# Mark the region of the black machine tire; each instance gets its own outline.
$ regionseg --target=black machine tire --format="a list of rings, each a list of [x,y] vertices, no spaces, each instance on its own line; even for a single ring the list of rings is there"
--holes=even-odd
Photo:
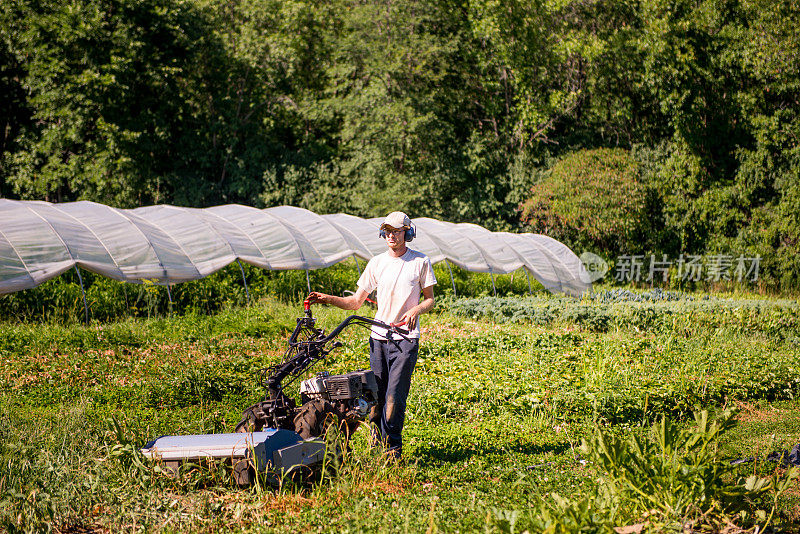
[[[342,416],[330,402],[322,399],[315,399],[307,402],[302,405],[294,419],[295,431],[305,440],[325,435],[328,429],[332,426],[341,427]]]
[[[233,479],[239,487],[246,487],[253,483],[255,479],[255,470],[249,458],[244,458],[233,463]]]
[[[234,431],[238,433],[259,432],[263,427],[263,422],[256,415],[252,407],[243,412],[242,420],[237,424]]]

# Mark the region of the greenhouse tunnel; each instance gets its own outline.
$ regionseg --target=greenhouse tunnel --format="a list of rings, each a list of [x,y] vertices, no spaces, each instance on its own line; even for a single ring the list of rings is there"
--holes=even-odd
[[[201,209],[161,205],[129,209],[119,209],[88,201],[54,204],[46,202],[0,199],[0,295],[33,288],[71,269],[81,268],[119,281],[168,285],[201,279],[234,262],[244,262],[268,270],[311,270],[325,268],[352,257],[368,260],[386,250],[385,242],[377,234],[382,218],[365,219],[345,214],[319,215],[301,208],[286,206],[259,209],[242,205],[224,205]],[[421,217],[412,220],[419,231],[411,247],[428,255],[433,263],[448,262],[468,271],[494,274],[507,274],[523,268],[550,292],[578,296],[591,289],[589,278],[581,261],[566,245],[544,235],[525,233],[492,232],[476,224],[447,222]]]

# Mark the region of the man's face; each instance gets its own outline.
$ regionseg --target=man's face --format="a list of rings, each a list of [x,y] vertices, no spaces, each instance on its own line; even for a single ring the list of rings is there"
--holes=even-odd
[[[401,249],[405,244],[405,228],[396,229],[386,224],[383,228],[385,233],[385,237],[387,244],[390,248],[394,250]]]

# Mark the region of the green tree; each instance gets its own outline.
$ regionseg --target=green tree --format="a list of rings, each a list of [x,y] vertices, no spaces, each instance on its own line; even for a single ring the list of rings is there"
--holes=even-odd
[[[174,146],[193,131],[182,119],[192,114],[183,103],[186,90],[193,85],[186,73],[193,71],[192,61],[197,59],[206,32],[198,13],[185,4],[175,5],[169,2],[87,1],[64,4],[60,2],[13,0],[3,4],[3,25],[10,35],[8,48],[25,71],[22,81],[33,122],[20,132],[18,143],[20,149],[11,156],[7,181],[22,198],[40,198],[57,201],[84,198],[125,206],[165,199],[163,189],[170,185],[169,171],[180,158]]]
[[[319,158],[331,157],[330,125],[313,122],[303,111],[304,101],[322,91],[326,82],[322,59],[329,53],[323,36],[329,9],[314,2],[300,1],[259,0],[254,2],[212,2],[215,38],[223,45],[219,57],[208,60],[210,77],[216,85],[211,92],[212,98],[198,104],[206,109],[204,116],[208,125],[204,144],[215,148],[208,166],[217,168],[214,177],[221,201],[251,204],[299,203],[295,196],[286,196],[288,189],[269,180],[275,168],[287,162],[302,162],[307,165]]]
[[[542,180],[534,186],[529,197],[522,205],[522,215],[530,230],[560,239],[576,248],[585,248],[612,256],[622,253],[641,253],[650,251],[654,244],[648,237],[653,226],[649,218],[653,213],[650,203],[650,193],[640,177],[640,168],[628,150],[620,149],[596,149],[575,152],[559,160]]]
[[[19,197],[58,200],[90,199],[123,207],[162,202],[199,206],[229,202],[251,202],[260,191],[264,169],[288,148],[293,148],[299,135],[292,100],[297,85],[307,84],[314,76],[303,64],[314,64],[314,55],[305,53],[305,45],[315,38],[297,31],[309,16],[294,5],[265,2],[255,4],[172,2],[164,0],[85,0],[68,4],[47,1],[13,0],[2,6],[2,19],[11,56],[22,69],[20,85],[27,94],[25,108],[34,120],[20,124],[14,152],[7,157],[6,181]]]
[[[511,188],[505,174],[514,155],[507,142],[502,91],[492,59],[472,33],[467,13],[462,5],[450,1],[430,2],[406,0],[398,2],[332,3],[325,34],[329,56],[320,58],[325,66],[325,86],[319,94],[309,92],[299,105],[312,130],[323,134],[336,149],[328,154],[318,151],[309,157],[286,160],[267,173],[263,204],[296,203],[317,211],[342,211],[374,217],[396,208],[447,219],[489,221],[489,225],[515,222],[514,205],[507,200]]]
[[[729,53],[741,66],[749,81],[738,90],[736,96],[746,118],[746,126],[752,137],[752,142],[740,148],[736,155],[737,169],[734,182],[725,190],[738,216],[738,225],[726,232],[724,228],[716,228],[710,246],[720,250],[731,250],[737,254],[762,255],[762,275],[769,283],[795,289],[800,286],[800,35],[796,30],[800,21],[800,7],[795,2],[756,0],[748,0],[741,3],[748,22],[736,28],[736,41]]]
[[[7,196],[9,192],[4,180],[7,174],[7,157],[18,149],[17,143],[20,132],[23,128],[30,127],[31,120],[30,111],[27,106],[24,89],[21,83],[21,79],[24,74],[23,68],[8,48],[8,30],[4,25],[0,25],[0,196]]]

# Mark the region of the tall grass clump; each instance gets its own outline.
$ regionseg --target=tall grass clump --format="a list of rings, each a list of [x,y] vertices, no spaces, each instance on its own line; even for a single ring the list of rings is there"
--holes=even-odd
[[[0,530],[11,532],[38,532],[52,530],[55,525],[66,527],[81,526],[82,519],[104,490],[103,485],[97,474],[95,461],[98,434],[87,417],[85,406],[74,405],[58,414],[37,411],[26,417],[19,417],[5,410],[0,413],[0,458],[3,473],[0,477]]]
[[[727,410],[715,416],[701,410],[694,414],[694,423],[689,426],[679,425],[664,416],[644,434],[631,433],[621,436],[597,426],[590,437],[583,440],[580,451],[599,478],[599,484],[588,493],[578,496],[551,495],[548,502],[540,502],[529,519],[534,532],[560,533],[577,532],[762,532],[772,523],[780,496],[790,488],[798,475],[797,467],[767,476],[744,475],[720,454],[720,438],[735,425],[734,412]]]

